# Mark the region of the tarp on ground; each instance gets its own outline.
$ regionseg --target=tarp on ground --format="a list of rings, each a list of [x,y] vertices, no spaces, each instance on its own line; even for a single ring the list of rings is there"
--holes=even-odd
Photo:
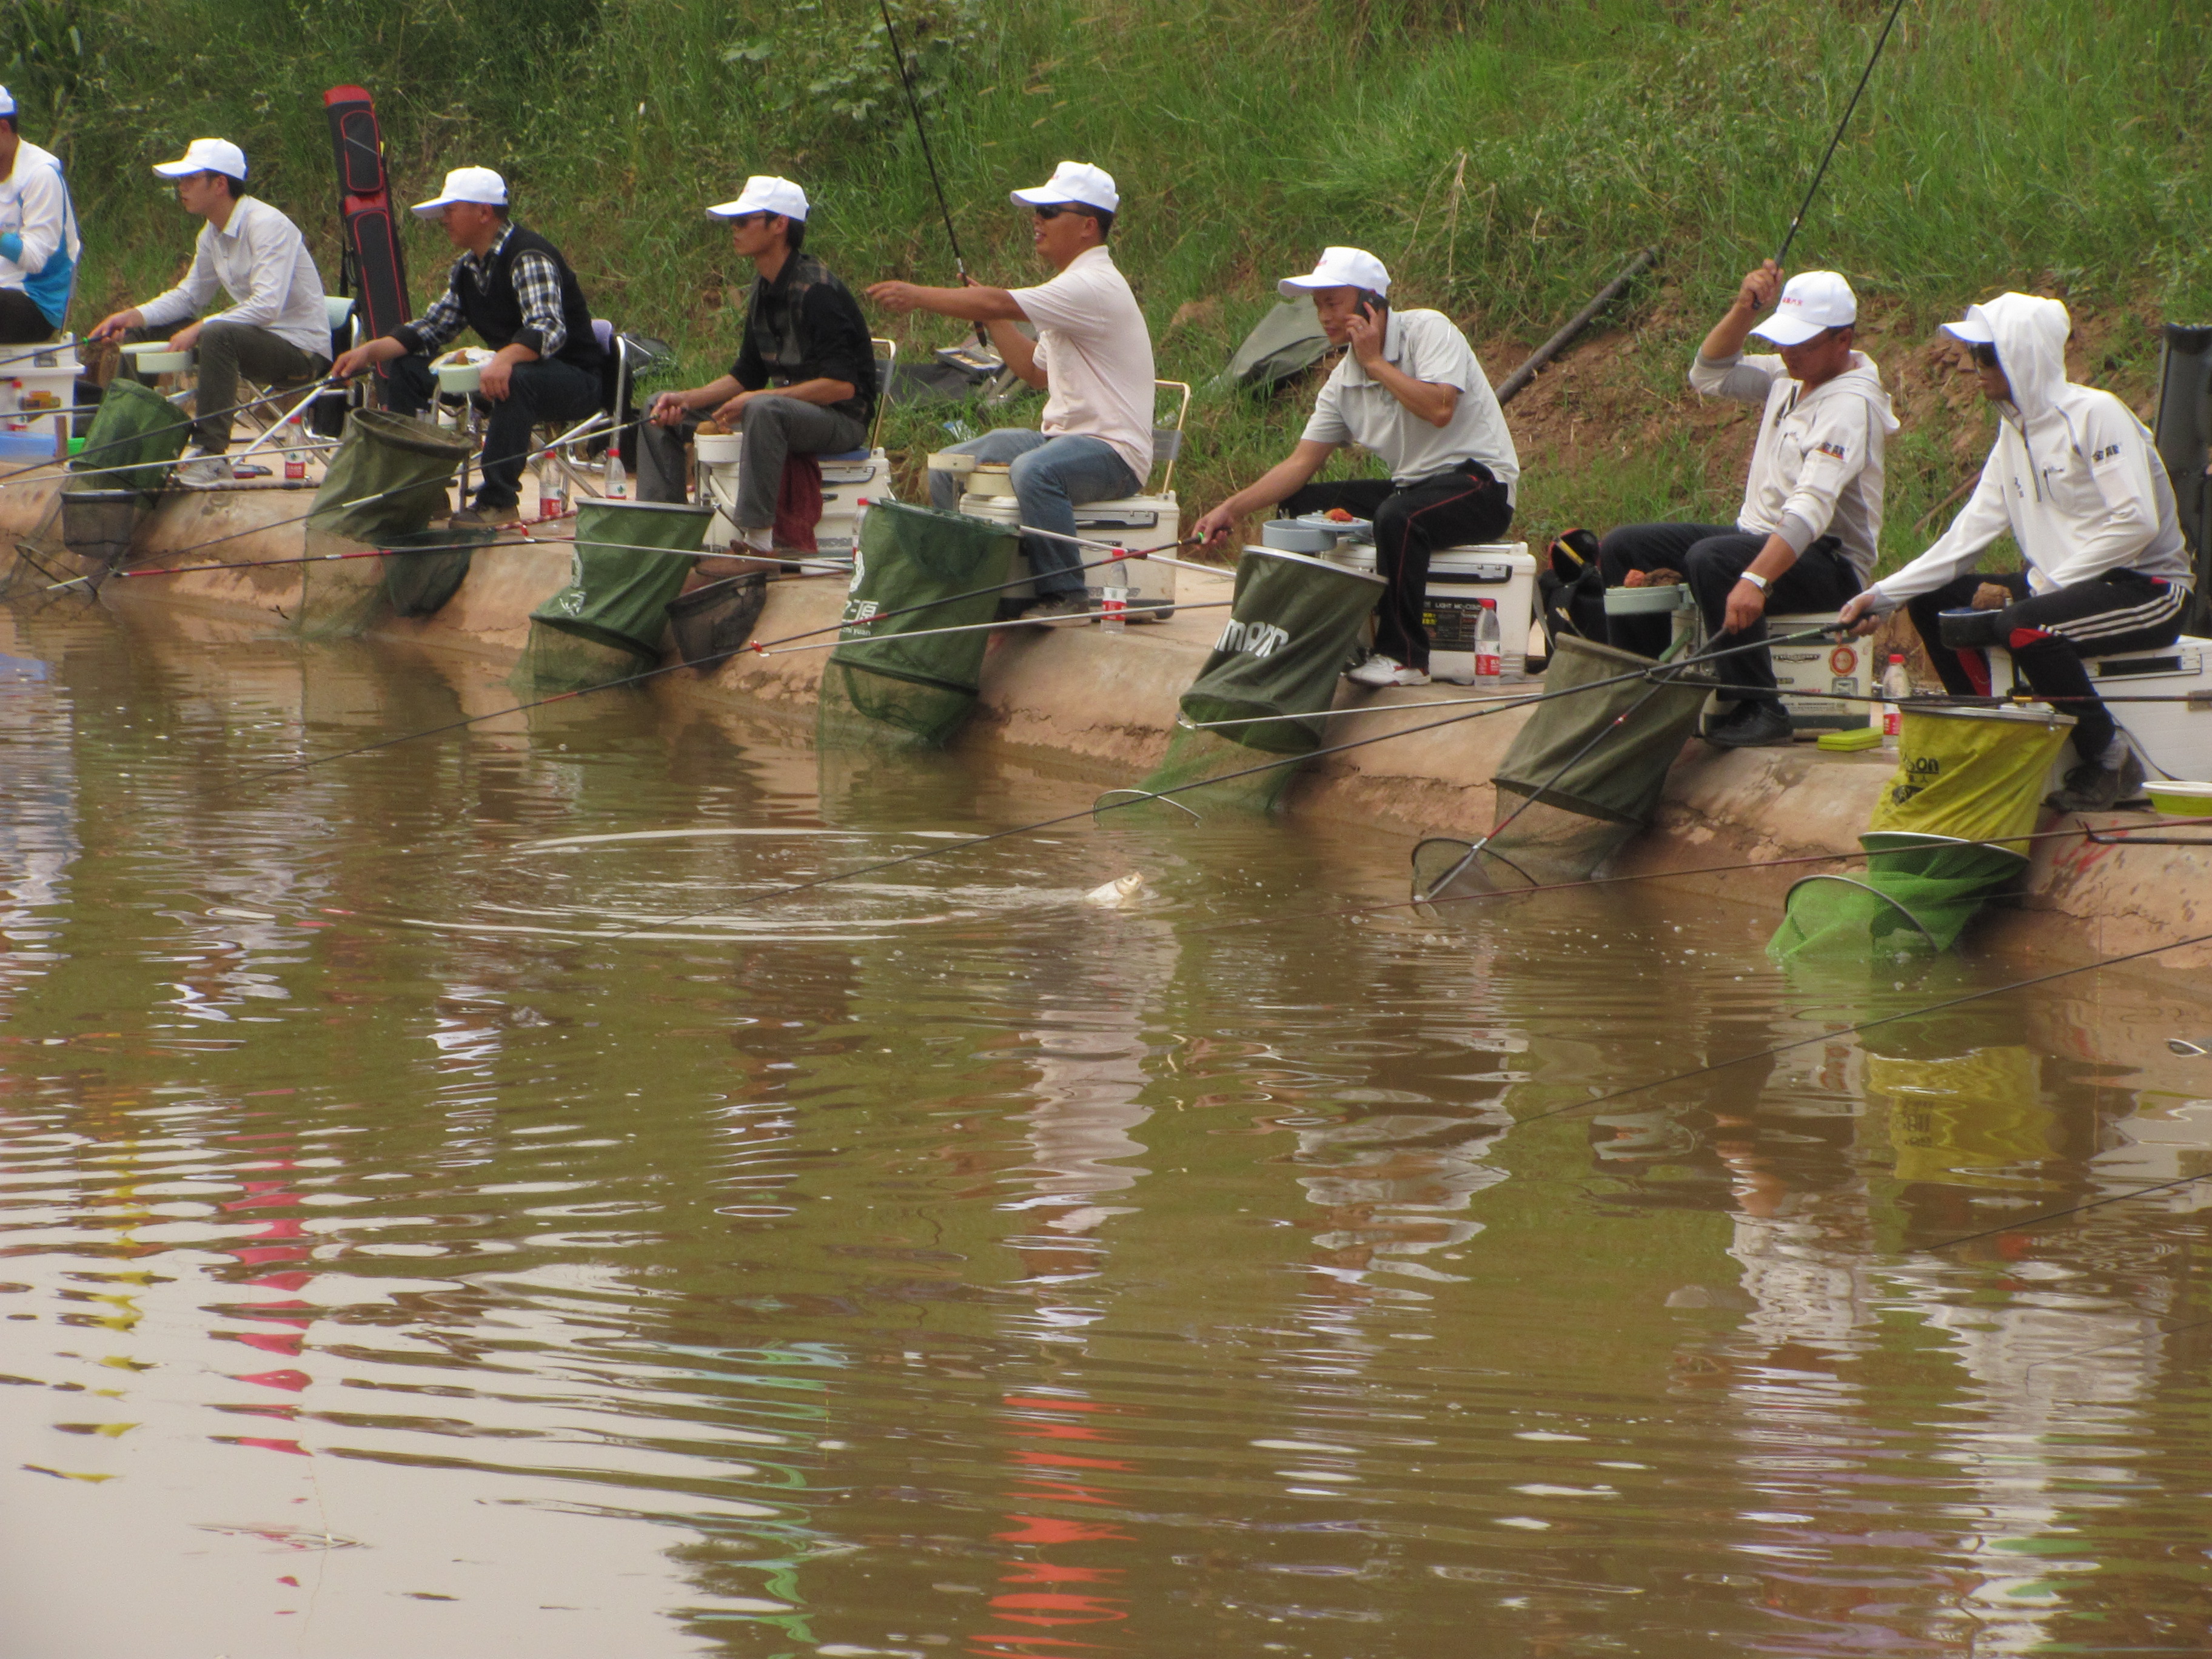
[[[421,531],[448,508],[448,489],[473,447],[465,434],[428,421],[377,410],[355,410],[311,506],[307,524],[314,530],[376,546]]]
[[[824,668],[818,711],[826,732],[938,745],[950,740],[973,708],[993,622],[1010,580],[1017,538],[1010,527],[971,516],[885,501],[872,506],[863,520],[838,643]]]
[[[94,474],[89,482],[97,488],[133,489],[150,498],[165,487],[170,466],[185,449],[189,420],[160,392],[142,383],[119,376],[106,387],[80,453],[67,463],[71,472]]]
[[[1139,787],[1146,792],[1176,788],[1186,806],[1267,811],[1279,799],[1296,768],[1287,764],[1202,791],[1187,787],[1261,765],[1273,758],[1303,756],[1319,745],[1340,676],[1356,650],[1360,630],[1384,587],[1380,577],[1313,557],[1267,549],[1247,548],[1237,568],[1232,612],[1200,672],[1180,701],[1180,718],[1161,763]]]
[[[1263,392],[1308,369],[1327,353],[1331,345],[1310,301],[1281,302],[1266,314],[1232,355],[1226,367],[1211,383],[1214,390],[1239,386]]]
[[[1784,920],[1769,943],[1769,954],[1784,963],[1813,954],[1882,957],[1946,951],[1992,896],[2021,873],[2050,771],[2074,724],[2070,717],[2004,709],[1907,710],[1900,725],[1900,763],[1860,841],[1869,854],[1864,872],[1816,873],[1791,887]]]
[[[656,656],[669,624],[668,610],[696,562],[714,510],[709,507],[680,503],[593,501],[578,506],[570,581],[531,613],[533,623],[644,659]]]

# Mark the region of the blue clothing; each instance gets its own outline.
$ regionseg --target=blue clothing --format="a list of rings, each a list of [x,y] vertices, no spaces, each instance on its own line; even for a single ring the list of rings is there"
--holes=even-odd
[[[949,447],[951,453],[972,454],[989,463],[1012,462],[1011,475],[1022,525],[1072,538],[1076,532],[1075,506],[1134,495],[1142,486],[1116,448],[1103,439],[1083,434],[1051,435],[1028,428],[998,428],[977,439]],[[1086,584],[1079,566],[1095,552],[1055,537],[1024,535],[1021,539],[1040,597],[1083,593]],[[928,475],[933,504],[943,510],[957,510],[960,489],[956,476],[933,471]]]

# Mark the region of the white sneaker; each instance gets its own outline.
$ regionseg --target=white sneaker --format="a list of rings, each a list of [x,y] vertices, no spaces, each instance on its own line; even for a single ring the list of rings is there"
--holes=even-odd
[[[210,485],[232,480],[234,476],[231,464],[225,454],[210,452],[198,446],[188,447],[175,465],[175,476],[179,483],[190,485]]]
[[[1373,687],[1398,686],[1420,686],[1431,684],[1431,678],[1426,672],[1408,667],[1379,653],[1373,653],[1356,666],[1347,671],[1345,677],[1358,684]]]

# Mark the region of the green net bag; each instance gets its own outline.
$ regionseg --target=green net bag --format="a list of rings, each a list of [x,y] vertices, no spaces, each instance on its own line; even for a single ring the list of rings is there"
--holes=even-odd
[[[178,409],[158,392],[143,383],[119,377],[106,386],[81,452],[68,462],[70,471],[94,474],[94,482],[102,487],[131,489],[149,497],[164,489],[170,465],[185,448],[189,422]]]
[[[668,608],[697,562],[690,556],[702,549],[714,509],[684,503],[596,501],[579,505],[569,582],[532,613],[532,623],[641,658],[657,656],[668,626]]]
[[[355,410],[349,416],[344,435],[313,498],[307,522],[312,529],[366,544],[380,545],[419,531],[448,507],[448,487],[473,447],[465,434],[428,421],[376,410]]]
[[[966,515],[885,501],[872,505],[862,524],[840,640],[824,666],[818,712],[824,733],[941,746],[957,732],[974,707],[989,631],[1010,577],[1017,538],[1011,528]]]
[[[384,593],[394,613],[405,618],[433,615],[454,597],[471,570],[474,548],[493,540],[495,526],[465,525],[392,538],[387,544],[392,550],[381,561]]]

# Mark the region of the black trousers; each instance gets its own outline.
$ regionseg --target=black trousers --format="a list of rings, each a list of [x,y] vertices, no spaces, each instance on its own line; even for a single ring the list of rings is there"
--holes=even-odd
[[[1423,620],[1429,564],[1434,550],[1497,541],[1510,526],[1514,509],[1504,488],[1482,464],[1470,461],[1462,467],[1400,487],[1389,480],[1364,479],[1304,486],[1281,502],[1279,512],[1288,517],[1340,508],[1374,521],[1378,571],[1387,584],[1376,612],[1376,649],[1407,666],[1427,671],[1431,642]]]
[[[57,330],[27,293],[21,289],[0,288],[0,345],[30,344],[41,343],[54,337]]]
[[[1599,558],[1606,586],[1618,586],[1631,570],[1675,569],[1685,576],[1699,608],[1710,641],[1733,646],[1766,640],[1765,617],[1741,635],[1723,638],[1727,599],[1765,544],[1768,538],[1724,526],[1657,523],[1620,527],[1604,538]],[[1824,536],[1812,543],[1792,567],[1770,586],[1765,609],[1771,613],[1834,612],[1861,590],[1856,568],[1842,556],[1837,538]],[[1724,696],[1741,702],[1777,699],[1778,685],[1769,653],[1761,649],[1724,658],[1712,665]],[[1609,619],[1609,642],[1650,657],[1662,655],[1671,641],[1671,623],[1664,617],[1640,616]]]
[[[521,476],[532,444],[532,428],[540,423],[571,424],[601,409],[603,394],[599,375],[556,358],[515,364],[507,399],[483,402],[487,415],[482,452],[482,480],[474,501],[479,507],[509,507],[519,503]],[[411,353],[390,362],[386,404],[397,413],[418,416],[430,410],[437,386],[429,358]]]
[[[2094,580],[2032,597],[2026,573],[1963,576],[1905,605],[1928,656],[1948,690],[1957,696],[1989,696],[1987,660],[1978,652],[1968,658],[1941,643],[1939,612],[1968,606],[1976,590],[1985,582],[2004,586],[2014,600],[1995,615],[1994,633],[2036,694],[2076,719],[2072,741],[2081,761],[2101,764],[2117,732],[2113,718],[2094,690],[2081,657],[2153,649],[2173,643],[2180,636],[2191,594],[2185,586],[2130,570],[2116,570]]]

